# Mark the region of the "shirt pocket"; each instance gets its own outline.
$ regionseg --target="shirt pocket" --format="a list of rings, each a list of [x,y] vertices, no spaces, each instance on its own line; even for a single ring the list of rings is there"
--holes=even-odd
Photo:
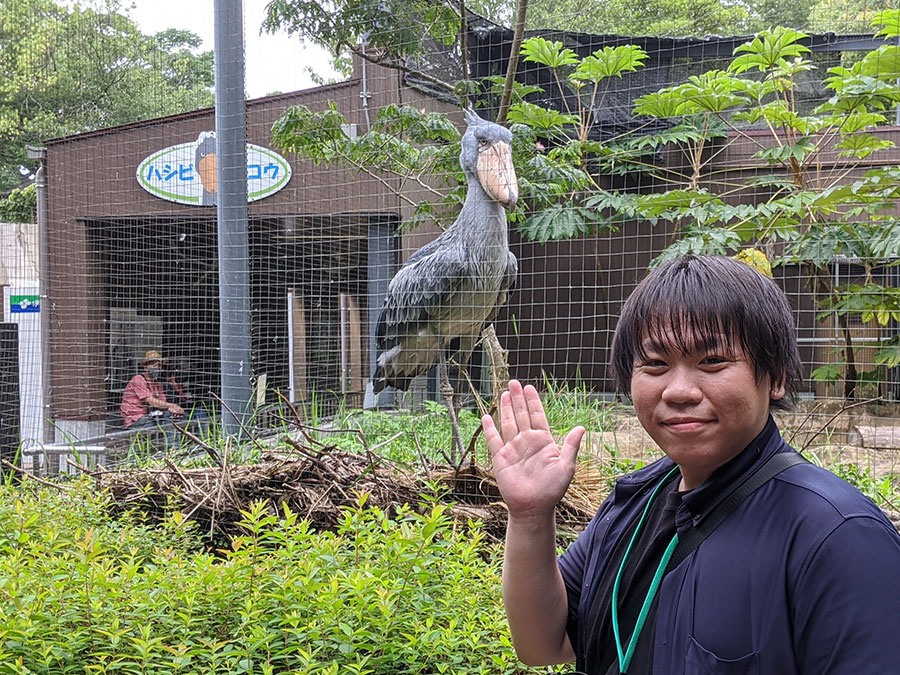
[[[690,636],[685,659],[684,675],[759,675],[759,656],[757,652],[751,653],[737,659],[722,659],[698,643],[693,637]]]

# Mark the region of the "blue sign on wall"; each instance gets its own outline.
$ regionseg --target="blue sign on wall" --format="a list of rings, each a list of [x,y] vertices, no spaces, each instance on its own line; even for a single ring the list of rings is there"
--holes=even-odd
[[[10,295],[10,309],[11,313],[38,313],[40,310],[40,295]]]

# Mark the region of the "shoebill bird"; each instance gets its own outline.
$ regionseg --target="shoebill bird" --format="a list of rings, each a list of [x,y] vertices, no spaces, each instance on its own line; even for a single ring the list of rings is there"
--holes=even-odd
[[[453,354],[461,369],[467,363],[483,329],[492,323],[504,304],[517,276],[517,260],[508,247],[506,209],[513,210],[518,196],[518,187],[511,154],[511,134],[508,129],[482,119],[473,110],[466,110],[467,128],[461,140],[460,163],[468,182],[466,200],[455,222],[436,239],[414,252],[391,280],[376,328],[377,361],[373,381],[375,394],[389,385],[407,391],[412,378],[425,373],[436,364],[440,365],[441,392],[449,412],[452,428],[451,462],[462,461],[463,453],[447,363]]]

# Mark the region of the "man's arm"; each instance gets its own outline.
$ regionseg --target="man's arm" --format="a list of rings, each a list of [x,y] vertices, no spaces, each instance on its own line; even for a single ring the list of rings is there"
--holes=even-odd
[[[571,662],[575,654],[566,634],[568,605],[565,587],[556,560],[555,508],[574,476],[575,458],[585,430],[578,426],[570,432],[561,449],[554,441],[537,391],[529,385],[523,389],[518,381],[512,380],[500,403],[501,436],[489,415],[482,418],[485,434],[492,457],[495,477],[509,511],[503,570],[503,597],[514,645],[519,658],[530,666]]]
[[[176,416],[184,415],[184,410],[178,405],[174,403],[169,403],[162,399],[151,395],[146,396],[143,400],[148,406],[168,412]]]

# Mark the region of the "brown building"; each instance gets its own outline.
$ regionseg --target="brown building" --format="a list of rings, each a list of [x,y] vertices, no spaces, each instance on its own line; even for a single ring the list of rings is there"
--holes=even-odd
[[[218,389],[219,304],[215,207],[179,203],[150,193],[140,181],[202,180],[199,158],[193,174],[184,166],[149,166],[145,160],[172,146],[195,144],[215,127],[212,109],[47,141],[51,394],[51,413],[59,431],[82,439],[102,434],[115,417],[121,392],[145,349],[157,348],[179,365],[186,382],[201,398]],[[249,245],[252,375],[271,403],[274,389],[323,409],[344,396],[352,406],[361,404],[371,368],[371,331],[388,281],[403,258],[435,235],[433,228],[400,235],[397,226],[412,215],[412,204],[428,196],[427,186],[366,172],[315,164],[285,155],[292,177],[281,189],[249,204]],[[520,281],[496,326],[514,376],[535,382],[547,377],[576,383],[612,395],[606,370],[609,342],[621,304],[652,261],[670,242],[672,231],[624,221],[617,232],[546,244],[525,243],[512,231],[511,245],[519,260]],[[247,143],[271,149],[271,125],[293,104],[324,111],[330,100],[361,133],[379,109],[393,102],[452,114],[456,107],[409,84],[402,74],[371,65],[356,64],[355,76],[346,82],[247,102]],[[826,362],[828,350],[835,344],[834,329],[818,325],[812,300],[796,269],[781,269],[779,280],[794,299],[806,363]],[[503,63],[503,40],[490,42],[483,34],[470,48],[490,52],[489,64]],[[737,146],[718,161],[741,172],[754,148]],[[689,48],[713,49],[709,40],[671,46],[671,60],[690,58]],[[852,261],[835,264],[836,275],[854,275]],[[539,78],[537,72],[525,70],[523,79]],[[621,116],[612,115],[610,125],[621,125]],[[266,173],[263,164],[250,172]]]
[[[114,420],[121,392],[145,349],[160,349],[176,363],[197,393],[218,390],[218,285],[216,207],[183,204],[158,197],[142,187],[136,170],[147,158],[171,146],[195,142],[215,127],[214,110],[206,110],[47,141],[51,391],[53,419],[61,430],[82,438],[101,434],[109,417]],[[361,393],[369,369],[367,312],[370,292],[369,249],[374,240],[382,268],[380,294],[396,261],[396,233],[410,206],[384,187],[396,179],[320,166],[286,157],[293,175],[280,191],[249,203],[249,215],[253,376],[265,376],[265,386],[287,392],[292,378],[297,392]],[[372,114],[389,103],[411,103],[446,113],[451,107],[404,85],[396,72],[366,65],[370,96],[364,100],[361,79],[247,102],[247,143],[271,149],[271,125],[292,105],[324,110],[330,100],[360,131],[366,128],[365,102]],[[144,166],[161,181],[171,172],[173,185],[179,178],[174,161],[170,171]],[[181,179],[199,181],[200,175],[181,166]],[[289,298],[293,320],[289,327]],[[415,200],[415,189],[405,190]]]

